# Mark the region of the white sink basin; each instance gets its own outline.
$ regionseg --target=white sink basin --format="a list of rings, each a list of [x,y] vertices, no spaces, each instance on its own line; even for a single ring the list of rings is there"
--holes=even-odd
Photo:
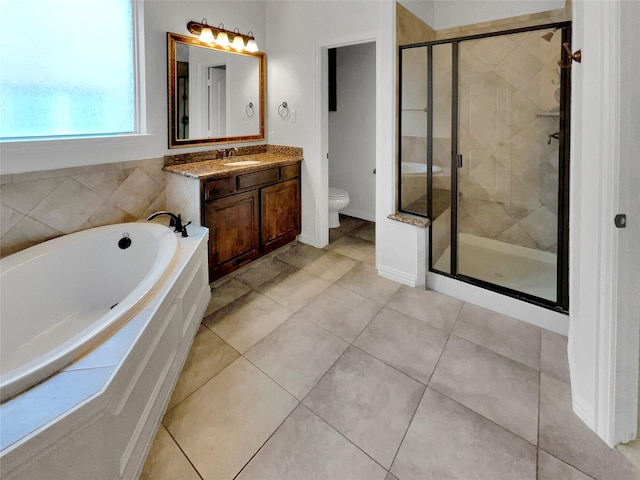
[[[255,160],[242,160],[244,161],[239,161],[229,162],[223,163],[223,165],[228,166],[244,166],[255,165],[261,163],[261,161]]]

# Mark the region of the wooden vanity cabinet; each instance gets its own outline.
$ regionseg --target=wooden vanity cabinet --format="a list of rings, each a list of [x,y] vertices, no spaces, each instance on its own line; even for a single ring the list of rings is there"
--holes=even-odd
[[[255,190],[204,203],[204,225],[209,228],[209,271],[211,280],[219,278],[253,260],[259,255],[260,244],[259,239],[259,192]]]
[[[297,164],[244,173],[205,182],[203,186],[203,225],[210,229],[209,248],[209,269],[211,281],[219,278],[263,255],[295,240],[301,229],[300,163]]]

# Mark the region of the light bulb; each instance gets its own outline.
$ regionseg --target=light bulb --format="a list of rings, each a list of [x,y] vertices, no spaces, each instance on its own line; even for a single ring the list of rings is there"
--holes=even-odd
[[[199,40],[205,43],[210,43],[214,42],[214,37],[211,28],[205,27],[204,26],[201,30],[200,37],[199,35]]]
[[[245,46],[242,37],[238,34],[237,36],[236,34],[231,45],[232,48],[236,50],[244,50]]]
[[[217,36],[215,40],[216,44],[222,47],[227,47],[231,44],[230,43],[227,33],[223,31],[220,31]]]
[[[246,48],[247,51],[250,52],[256,52],[259,50],[256,42],[254,38],[252,36],[247,43]]]

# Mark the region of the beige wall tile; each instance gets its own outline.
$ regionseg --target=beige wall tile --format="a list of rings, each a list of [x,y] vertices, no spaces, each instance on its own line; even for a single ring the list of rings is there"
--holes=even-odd
[[[66,178],[63,183],[44,200],[30,212],[30,216],[44,224],[64,233],[70,233],[78,230],[85,221],[97,210],[104,200],[97,194],[71,178]]]
[[[166,209],[165,179],[162,171],[162,157],[135,161],[6,175],[1,176],[0,198],[2,211],[0,222],[0,231],[2,235],[1,257],[62,234],[108,224],[134,221],[145,217],[152,212]],[[105,200],[116,193],[128,179],[123,195],[118,198],[133,211],[127,211],[120,206]],[[32,217],[21,217],[26,214]]]

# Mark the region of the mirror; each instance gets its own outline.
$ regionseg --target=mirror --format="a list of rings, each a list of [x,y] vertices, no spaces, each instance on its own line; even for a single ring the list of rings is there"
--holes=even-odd
[[[266,58],[263,52],[241,52],[204,43],[195,38],[168,32],[168,102],[169,148],[191,147],[205,144],[253,142],[265,139]]]

